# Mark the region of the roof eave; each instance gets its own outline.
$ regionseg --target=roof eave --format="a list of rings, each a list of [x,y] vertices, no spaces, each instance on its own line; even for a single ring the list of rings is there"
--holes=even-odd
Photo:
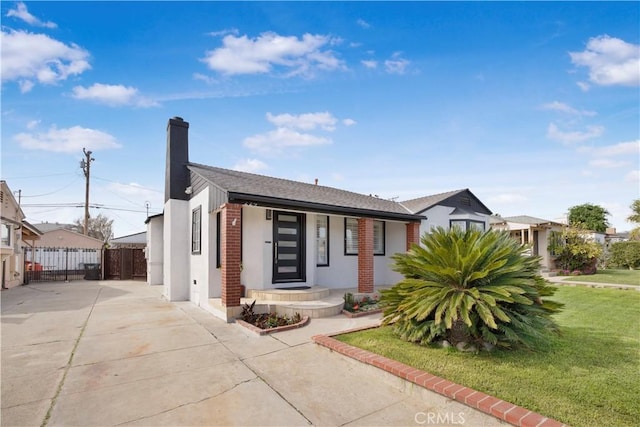
[[[271,208],[296,209],[321,213],[328,213],[366,217],[410,221],[420,221],[427,218],[425,216],[407,213],[407,214],[392,212],[358,208],[330,205],[304,201],[279,198],[260,195],[231,192],[229,192],[229,202],[236,203],[249,203]]]

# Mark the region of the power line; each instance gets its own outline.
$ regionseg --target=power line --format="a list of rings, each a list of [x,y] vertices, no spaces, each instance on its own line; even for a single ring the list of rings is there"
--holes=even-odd
[[[72,182],[57,190],[47,193],[36,195],[24,195],[20,196],[23,198],[27,198],[42,197],[54,194],[63,190],[69,187],[79,180],[80,178],[78,175]]]

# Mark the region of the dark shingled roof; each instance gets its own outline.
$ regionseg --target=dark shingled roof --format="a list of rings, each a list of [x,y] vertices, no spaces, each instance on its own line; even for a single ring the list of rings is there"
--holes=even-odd
[[[193,163],[189,163],[188,168],[215,186],[227,192],[230,200],[262,202],[266,205],[273,205],[297,207],[321,212],[359,215],[375,217],[409,220],[421,220],[423,216],[413,214],[397,202],[325,186],[237,171]]]
[[[461,208],[458,204],[454,202],[454,197],[463,193],[466,193],[469,198],[474,200],[478,204],[474,206],[479,213],[484,209],[484,213],[489,214],[493,213],[468,189],[461,189],[427,196],[400,202],[405,207],[412,212],[416,213],[420,213],[436,205],[443,205]],[[445,204],[448,200],[452,204]],[[468,209],[462,208],[465,212]]]
[[[403,205],[412,212],[419,212],[434,206],[450,197],[465,191],[465,189],[461,189],[422,197],[401,202],[402,206]]]

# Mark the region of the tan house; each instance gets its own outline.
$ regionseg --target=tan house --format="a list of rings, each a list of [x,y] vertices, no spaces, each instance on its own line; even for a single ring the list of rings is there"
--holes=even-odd
[[[23,249],[30,246],[33,247],[35,243],[40,237],[41,233],[37,228],[25,221],[25,215],[7,184],[6,181],[2,180],[0,191],[1,237],[0,247],[1,261],[1,284],[3,289],[13,287],[24,283],[24,270],[25,266]]]
[[[509,231],[510,235],[521,243],[531,245],[531,253],[532,255],[541,257],[541,268],[543,272],[548,271],[554,268],[553,261],[550,253],[548,249],[552,231],[562,232],[564,224],[557,222],[525,215],[508,217],[492,216],[490,220],[492,229],[499,230]]]

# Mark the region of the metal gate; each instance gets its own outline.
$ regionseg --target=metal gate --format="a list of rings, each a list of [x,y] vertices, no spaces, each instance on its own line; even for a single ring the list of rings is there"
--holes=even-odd
[[[64,281],[84,279],[87,271],[90,267],[93,271],[100,269],[102,252],[100,249],[72,248],[42,248],[38,247],[34,248],[26,247],[24,255],[25,264],[24,268],[25,274],[25,283],[44,281]]]
[[[146,274],[147,270],[146,259],[144,253],[144,249],[132,248],[120,248],[116,249],[107,249],[105,252],[105,279],[128,280],[134,279],[139,280],[146,280]]]

